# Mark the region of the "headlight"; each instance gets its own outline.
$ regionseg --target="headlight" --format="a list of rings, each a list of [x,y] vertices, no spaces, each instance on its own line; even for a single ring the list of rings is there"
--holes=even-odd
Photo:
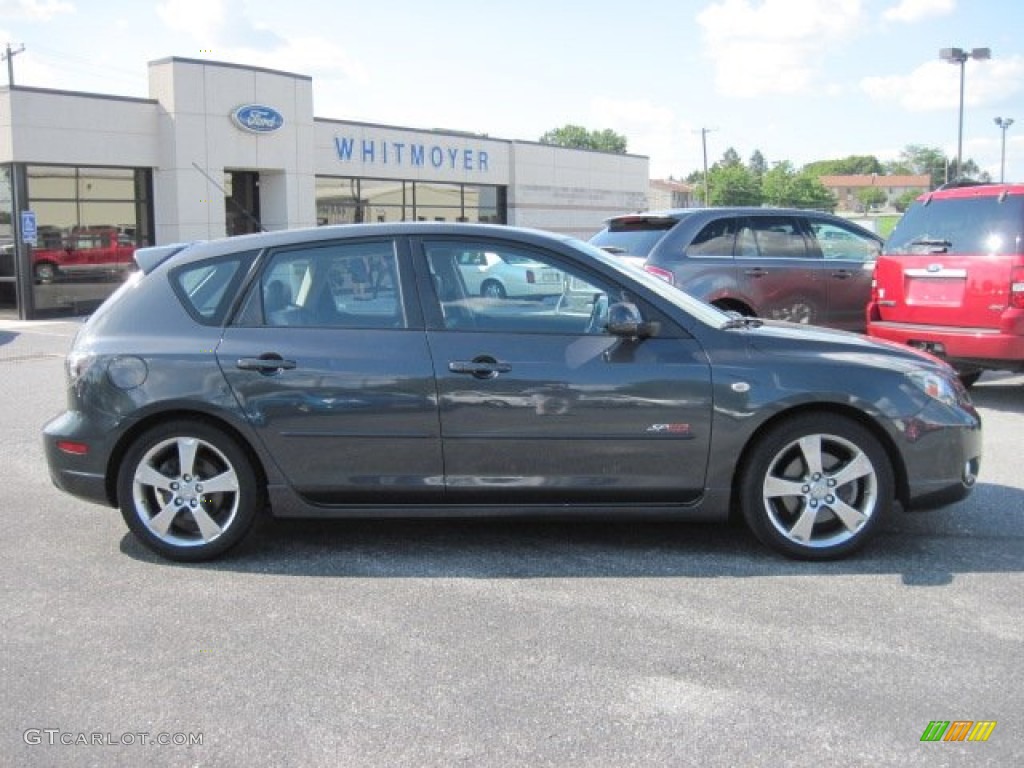
[[[916,371],[907,374],[908,378],[913,382],[915,386],[928,396],[950,406],[956,406],[959,401],[956,385],[951,379],[935,372],[923,371]]]

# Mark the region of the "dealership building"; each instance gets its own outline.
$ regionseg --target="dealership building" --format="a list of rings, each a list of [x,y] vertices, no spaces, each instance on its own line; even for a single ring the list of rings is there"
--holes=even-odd
[[[526,226],[588,238],[610,214],[646,208],[649,174],[647,157],[571,149],[455,131],[427,130],[314,117],[311,77],[241,65],[173,57],[149,63],[149,99],[14,86],[0,89],[0,307],[25,318],[89,312],[124,279],[135,247],[315,225],[408,220],[482,222]]]

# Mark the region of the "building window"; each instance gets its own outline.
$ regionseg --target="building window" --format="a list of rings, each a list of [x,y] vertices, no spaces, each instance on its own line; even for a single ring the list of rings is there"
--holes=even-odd
[[[135,267],[133,256],[136,247],[153,244],[152,182],[150,169],[26,165],[27,208],[36,214],[38,238],[31,257],[34,309],[40,312],[87,312],[98,306]]]
[[[499,223],[507,223],[507,209],[505,188],[498,186],[404,180],[320,176],[316,180],[317,223],[321,225],[368,222],[388,222],[426,220]]]

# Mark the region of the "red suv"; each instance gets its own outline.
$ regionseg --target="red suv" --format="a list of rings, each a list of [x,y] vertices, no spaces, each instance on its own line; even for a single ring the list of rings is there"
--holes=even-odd
[[[1024,184],[959,184],[924,194],[908,209],[888,239],[876,268],[871,300],[867,308],[868,334],[921,348],[947,360],[957,368],[966,384],[972,384],[985,369],[1024,371]]]

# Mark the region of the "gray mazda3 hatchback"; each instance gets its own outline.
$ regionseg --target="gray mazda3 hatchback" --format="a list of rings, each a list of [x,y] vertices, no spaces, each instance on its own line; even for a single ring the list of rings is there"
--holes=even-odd
[[[976,480],[981,455],[981,424],[965,390],[950,367],[925,353],[846,332],[739,316],[710,306],[584,242],[540,232],[488,225],[411,223],[321,227],[138,250],[138,271],[85,322],[67,358],[67,408],[43,428],[47,461],[55,485],[80,498],[118,508],[139,541],[168,559],[197,560],[218,556],[243,539],[257,515],[324,517],[464,516],[580,514],[725,520],[736,511],[763,543],[788,556],[809,559],[839,558],[863,546],[894,508],[933,507],[965,498]],[[528,295],[482,290],[468,282],[465,264],[524,263],[523,281],[543,281],[544,290]]]

